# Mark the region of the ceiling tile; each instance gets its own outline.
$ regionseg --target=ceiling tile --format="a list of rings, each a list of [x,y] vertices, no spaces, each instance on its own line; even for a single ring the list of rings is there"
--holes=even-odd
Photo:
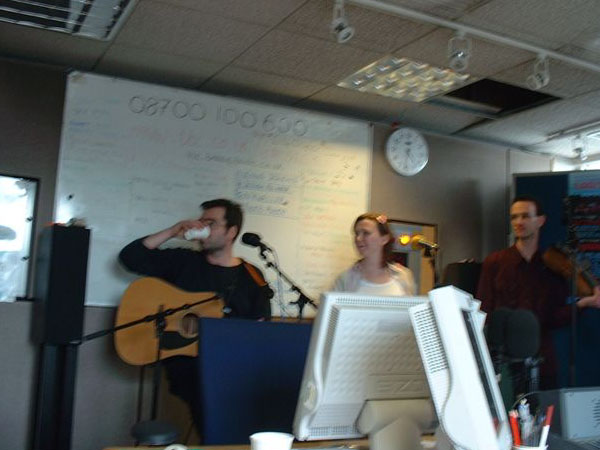
[[[379,59],[383,54],[363,50],[337,43],[282,31],[273,30],[235,61],[235,66],[256,71],[262,71],[293,78],[323,84],[336,83],[357,70]]]
[[[540,89],[539,91],[562,98],[569,98],[578,96],[582,94],[600,89],[600,73],[596,73],[581,69],[559,61],[553,60],[549,60],[550,82],[546,87]],[[535,58],[525,63],[496,74],[492,78],[495,80],[527,88],[526,78],[532,73]]]
[[[67,66],[86,70],[90,70],[111,43],[107,42],[72,36],[64,33],[46,30],[0,22],[0,54],[10,56],[22,57],[27,60],[31,60]]]
[[[306,97],[324,88],[324,85],[283,77],[276,75],[256,72],[229,66],[201,86],[202,90],[225,95],[231,95],[257,99],[263,101],[272,101],[279,104],[293,104],[298,100]]]
[[[575,146],[574,145],[573,138],[566,138],[562,139],[559,139],[547,142],[544,142],[531,146],[531,149],[537,152],[551,154],[571,158],[576,156],[574,150]]]
[[[100,61],[96,68],[99,72],[119,76],[125,75],[139,80],[191,88],[196,87],[203,81],[218,71],[224,64],[214,62],[152,51],[118,44],[114,44]]]
[[[559,51],[564,54],[600,65],[600,30],[592,35],[589,35],[585,38],[579,38],[574,43],[565,45],[560,48]]]
[[[541,143],[532,147],[532,150],[539,152],[543,152],[562,156],[568,158],[575,158],[579,156],[575,151],[575,149],[583,144],[584,151],[586,156],[599,155],[600,153],[600,142],[596,139],[587,139],[584,141],[573,136],[569,136],[567,137],[561,138]]]
[[[600,15],[600,3],[596,0],[492,0],[463,17],[460,21],[467,24],[544,47],[555,49],[575,38],[584,30],[596,24]]]
[[[143,48],[169,54],[227,62],[237,56],[266,32],[267,28],[262,26],[236,21],[196,10],[183,8],[156,1],[146,0],[138,5],[116,37],[116,43],[133,47]]]
[[[411,104],[402,112],[399,121],[403,124],[441,133],[453,133],[482,119],[474,115],[424,103]]]
[[[532,145],[544,140],[546,136],[544,132],[522,123],[516,122],[509,122],[503,123],[502,120],[486,122],[480,125],[476,125],[472,128],[457,133],[457,136],[468,137],[479,139],[493,143],[511,145],[516,147]]]
[[[360,118],[370,121],[391,123],[402,115],[402,111],[408,107],[409,103],[387,97],[354,91],[338,87],[329,87],[298,103],[297,106],[324,111],[328,111],[342,115]]]
[[[567,44],[561,47],[559,50],[563,54],[594,63],[600,65],[600,42],[596,42],[595,40],[591,40],[588,42],[582,42],[574,44]],[[597,34],[600,36],[600,33]]]
[[[600,89],[593,92],[588,92],[575,98],[570,99],[570,104],[576,105],[587,106],[596,109],[600,109]]]
[[[493,139],[504,142],[520,143],[525,146],[545,141],[548,135],[574,126],[583,124],[600,119],[600,107],[594,107],[587,95],[579,98],[556,101],[542,106],[474,127],[460,134],[476,138]],[[597,101],[600,97],[600,92],[592,95]]]
[[[221,0],[217,1],[213,0],[161,0],[162,2],[177,6],[193,9],[206,13],[248,22],[269,26],[274,26],[306,2],[306,0],[263,0],[257,1]]]
[[[447,19],[455,19],[462,16],[465,13],[482,4],[484,4],[489,0],[388,0],[383,2],[408,8],[417,11],[436,16]]]
[[[431,31],[435,28],[430,25],[408,21],[399,17],[348,4],[345,9],[349,24],[355,28],[355,35],[349,42],[344,45],[388,53],[415,40]],[[293,14],[280,25],[278,29],[300,34],[304,34],[333,42],[337,42],[330,30],[333,2],[325,2],[321,0],[311,0]]]
[[[511,48],[472,38],[472,54],[466,72],[476,77],[487,77],[500,71],[521,63],[531,58],[531,53],[519,49]],[[402,48],[395,52],[395,56],[408,57],[440,67],[448,67],[448,42],[455,34],[449,29],[437,29],[436,31],[413,43]]]

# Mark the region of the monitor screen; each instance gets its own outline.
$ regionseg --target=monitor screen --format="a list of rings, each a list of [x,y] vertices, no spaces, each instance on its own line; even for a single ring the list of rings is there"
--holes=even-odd
[[[482,355],[481,348],[477,343],[476,332],[477,334],[477,327],[470,312],[462,310],[462,314],[469,337],[469,341],[471,344],[477,367],[480,380],[484,389],[485,396],[490,413],[492,417],[494,428],[498,434],[500,431],[500,416],[497,405],[494,399],[492,384],[496,383],[496,379],[490,380],[484,362],[484,355]]]

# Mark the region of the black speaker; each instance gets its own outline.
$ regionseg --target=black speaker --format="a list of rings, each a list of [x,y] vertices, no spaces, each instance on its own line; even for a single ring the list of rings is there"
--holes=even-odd
[[[478,262],[458,262],[454,263],[451,263],[446,266],[442,279],[442,285],[453,285],[475,296],[477,290],[482,264]]]
[[[90,232],[87,228],[72,226],[52,225],[42,230],[38,243],[35,271],[34,294],[35,301],[32,325],[32,335],[34,342],[56,345],[65,344],[81,338],[83,329],[84,306]]]

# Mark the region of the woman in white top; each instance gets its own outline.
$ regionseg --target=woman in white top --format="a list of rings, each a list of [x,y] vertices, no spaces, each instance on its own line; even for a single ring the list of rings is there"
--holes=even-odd
[[[340,275],[335,282],[332,290],[339,292],[358,292],[373,295],[413,295],[417,292],[412,272],[407,268],[392,262],[392,249],[394,239],[389,227],[386,216],[380,214],[366,213],[358,217],[354,223],[354,243],[361,257],[354,265]]]

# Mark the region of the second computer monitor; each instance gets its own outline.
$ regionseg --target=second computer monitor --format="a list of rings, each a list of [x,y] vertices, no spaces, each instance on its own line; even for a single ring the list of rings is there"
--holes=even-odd
[[[346,439],[369,435],[371,448],[375,450],[415,449],[419,446],[420,433],[433,431],[439,420],[438,443],[440,449],[509,450],[512,444],[508,422],[483,334],[484,314],[479,311],[479,303],[469,294],[453,287],[432,290],[427,297],[379,297],[348,293],[327,293],[322,298],[319,313],[314,324],[294,421],[294,433],[299,440]]]

